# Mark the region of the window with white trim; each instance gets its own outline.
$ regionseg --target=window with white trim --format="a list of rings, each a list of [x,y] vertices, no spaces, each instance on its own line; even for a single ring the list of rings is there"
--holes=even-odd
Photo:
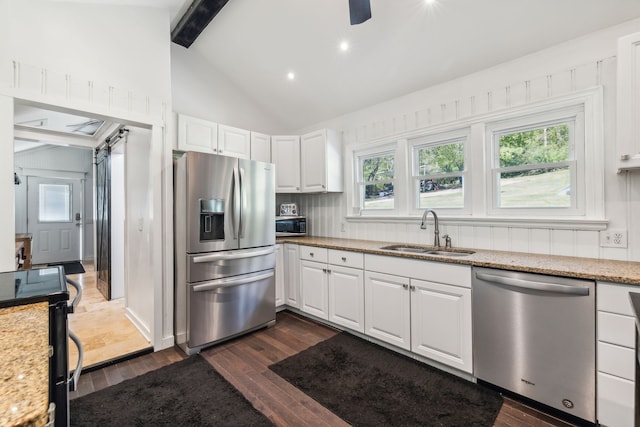
[[[347,218],[356,221],[412,221],[428,207],[444,213],[441,218],[469,223],[514,224],[518,227],[527,223],[551,227],[559,222],[579,227],[599,227],[604,220],[604,141],[602,87],[597,87],[560,97],[489,113],[453,123],[418,129],[366,143],[359,143],[346,147],[353,185],[347,190],[351,205]]]
[[[577,106],[572,108],[509,120],[488,125],[489,136],[491,143],[491,176],[489,193],[492,197],[492,211],[502,214],[513,213],[531,215],[577,215],[583,213],[584,191],[581,186],[582,165],[584,160],[584,122],[582,108]]]
[[[386,147],[372,152],[365,152],[356,154],[357,164],[357,183],[359,190],[359,207],[361,211],[370,211],[393,210],[395,207],[395,194],[394,190],[395,176],[395,147]]]
[[[443,134],[415,139],[409,141],[411,149],[413,208],[421,210],[427,208],[452,209],[462,210],[466,207],[464,186],[466,181],[465,152],[467,137],[466,132],[457,132],[444,135]]]

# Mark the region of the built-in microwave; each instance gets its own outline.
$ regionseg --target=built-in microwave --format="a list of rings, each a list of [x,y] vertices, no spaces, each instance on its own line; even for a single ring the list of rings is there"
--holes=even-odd
[[[307,231],[306,222],[306,217],[302,216],[276,216],[275,222],[276,226],[276,236],[299,236],[306,235]]]

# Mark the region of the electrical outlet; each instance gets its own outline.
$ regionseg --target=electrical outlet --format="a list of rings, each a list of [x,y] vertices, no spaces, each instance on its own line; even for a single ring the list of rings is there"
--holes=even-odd
[[[341,227],[340,231],[344,233],[345,231],[346,233],[346,226],[344,222],[341,223]]]
[[[608,229],[600,232],[600,246],[604,247],[627,248],[627,229]]]

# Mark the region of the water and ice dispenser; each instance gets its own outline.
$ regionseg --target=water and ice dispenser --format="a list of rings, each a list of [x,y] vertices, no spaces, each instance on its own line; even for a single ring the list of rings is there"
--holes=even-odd
[[[225,240],[224,230],[225,204],[225,199],[200,199],[200,210],[199,233],[200,242],[201,241]]]

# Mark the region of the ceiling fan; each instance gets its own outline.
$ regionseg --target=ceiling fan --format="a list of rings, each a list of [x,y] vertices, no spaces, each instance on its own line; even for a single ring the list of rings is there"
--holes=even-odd
[[[371,11],[370,0],[349,0],[350,24],[353,25],[361,24],[371,18]]]

